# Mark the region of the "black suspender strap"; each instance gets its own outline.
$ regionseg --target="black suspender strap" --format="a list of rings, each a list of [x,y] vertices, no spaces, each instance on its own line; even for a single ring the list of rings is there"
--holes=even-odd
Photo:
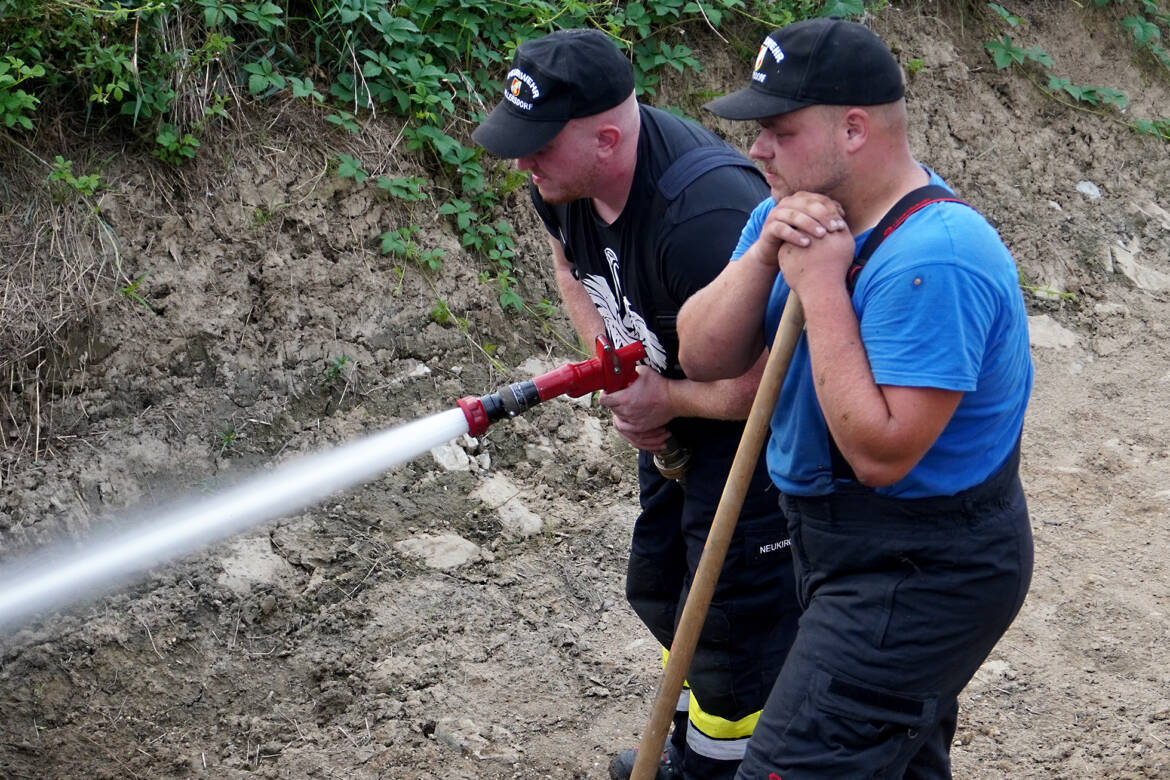
[[[847,273],[846,285],[850,293],[854,289],[858,275],[870,257],[882,242],[910,216],[925,206],[938,202],[954,202],[961,203],[949,189],[938,185],[926,185],[905,195],[887,212],[871,232],[859,251]]]
[[[912,191],[901,198],[883,217],[870,233],[847,272],[846,287],[851,294],[858,276],[869,258],[883,241],[892,233],[910,216],[928,205],[938,202],[950,202],[963,203],[948,188],[931,184]],[[831,434],[827,431],[833,479],[857,480],[852,468],[841,453]]]

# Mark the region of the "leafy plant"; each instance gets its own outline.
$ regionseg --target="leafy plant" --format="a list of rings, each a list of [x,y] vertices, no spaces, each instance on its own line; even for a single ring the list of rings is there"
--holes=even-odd
[[[430,312],[430,316],[432,320],[441,325],[455,324],[462,330],[466,330],[470,324],[467,320],[456,317],[450,310],[446,301],[442,299],[437,299],[435,305]]]
[[[1099,109],[1113,108],[1120,112],[1126,111],[1130,103],[1128,96],[1119,90],[1107,87],[1074,84],[1071,80],[1049,71],[1055,66],[1051,57],[1042,48],[1018,46],[1008,34],[1000,34],[997,38],[987,41],[985,46],[999,70],[1016,67],[1045,93],[1071,106],[1112,118],[1139,133],[1148,134],[1170,140],[1170,136],[1165,131],[1170,121],[1162,118],[1129,120],[1106,114]],[[1130,32],[1139,48],[1148,51],[1163,65],[1170,69],[1170,55],[1157,44],[1163,35],[1157,23],[1142,15],[1127,16],[1121,23],[1123,28]],[[1026,24],[1025,19],[1012,13],[999,3],[987,3],[987,7],[1003,22],[1013,29]],[[1170,23],[1170,15],[1164,14],[1153,0],[1138,0],[1145,13],[1164,23]],[[1040,67],[1043,81],[1036,79],[1034,67],[1030,72],[1027,66]],[[1109,0],[1095,0],[1094,6],[1100,8],[1108,4]]]
[[[235,452],[235,445],[244,437],[239,431],[231,427],[227,427],[217,433],[217,444],[219,445],[218,456],[223,457],[228,454]]]
[[[426,180],[421,177],[400,177],[394,178],[386,176],[379,176],[376,181],[378,187],[389,192],[393,197],[407,201],[417,201],[424,200],[428,197],[423,190],[426,185]]]
[[[0,57],[0,118],[9,129],[18,126],[29,130],[33,129],[33,122],[30,115],[41,100],[22,89],[15,88],[20,84],[30,79],[38,78],[45,75],[45,68],[39,63],[27,66],[23,60],[12,56]]]
[[[357,134],[361,132],[361,126],[357,123],[355,115],[344,111],[337,111],[326,116],[325,121],[338,126],[352,133]]]
[[[1024,19],[1011,13],[1001,5],[997,3],[988,3],[988,7],[996,13],[1011,27],[1017,27],[1024,23]]]
[[[836,16],[844,18],[860,15],[865,12],[865,4],[863,0],[827,0],[820,14],[825,17],[832,16]]]
[[[146,300],[139,294],[138,290],[142,282],[150,271],[144,271],[128,284],[118,289],[119,293],[140,304],[152,313],[156,313]]]
[[[1077,101],[1082,102],[1095,106],[1104,104],[1113,105],[1120,109],[1127,108],[1129,101],[1125,94],[1113,89],[1074,85],[1067,79],[1049,74],[1048,85],[1050,89],[1063,91]]]
[[[197,0],[197,4],[203,8],[203,18],[205,25],[210,29],[228,22],[235,24],[239,19],[237,10],[234,5],[217,0]]]
[[[179,165],[186,161],[194,158],[200,145],[199,140],[191,133],[182,133],[176,126],[169,124],[164,124],[159,131],[155,139],[156,146],[151,153],[158,158],[173,165]]]
[[[984,47],[990,52],[998,69],[1002,70],[1014,64],[1021,65],[1029,61],[1038,63],[1046,67],[1051,67],[1053,62],[1049,54],[1040,47],[1021,47],[1014,44],[1010,36],[1005,34],[996,40],[988,41]]]
[[[368,176],[360,161],[350,155],[344,154],[339,154],[336,159],[337,175],[343,178],[352,178],[359,184],[363,183]]]
[[[324,102],[324,95],[316,90],[312,80],[308,78],[299,78],[294,76],[290,76],[285,80],[291,89],[293,97],[300,99],[307,99],[314,103],[320,104]]]
[[[1164,140],[1170,141],[1170,119],[1155,119],[1153,120],[1136,120],[1134,123],[1134,128],[1138,133],[1159,137]]]
[[[49,176],[49,182],[62,182],[74,191],[83,195],[93,195],[101,186],[99,174],[87,174],[79,177],[74,175],[72,171],[73,161],[64,159],[61,155],[56,155],[53,165],[53,169]]]
[[[435,272],[441,268],[446,253],[439,248],[423,250],[413,239],[419,228],[412,225],[385,232],[380,235],[382,253],[410,260]]]
[[[335,382],[339,379],[344,377],[347,364],[350,362],[348,357],[343,354],[329,361],[329,362],[323,373],[326,382],[331,383]]]
[[[261,32],[265,34],[270,34],[278,28],[285,26],[284,21],[280,18],[283,13],[281,7],[271,2],[246,2],[241,5],[243,19],[253,25]]]
[[[256,95],[282,90],[286,86],[287,80],[277,69],[269,59],[266,57],[243,66],[244,71],[249,74],[248,79],[248,89],[251,94]]]
[[[268,208],[257,206],[252,213],[252,221],[254,226],[260,227],[266,224],[270,221],[277,211],[288,206],[288,203],[282,201],[274,204]]]
[[[146,0],[134,6],[122,0],[0,0],[0,32],[7,46],[0,60],[0,120],[14,132],[34,132],[48,104],[60,116],[83,116],[85,127],[99,133],[115,125],[146,142],[155,157],[179,166],[196,157],[209,122],[230,117],[244,97],[259,101],[295,99],[320,108],[325,124],[356,135],[381,112],[399,117],[405,147],[426,170],[417,177],[376,176],[375,184],[396,200],[425,201],[429,192],[447,192],[439,211],[452,222],[463,247],[483,266],[485,283],[493,285],[505,310],[522,309],[514,268],[515,238],[501,207],[502,199],[526,183],[525,174],[484,158],[467,132],[499,98],[500,80],[519,43],[558,28],[589,27],[604,30],[631,59],[639,92],[654,91],[662,72],[692,73],[701,67],[686,32],[724,28],[734,21],[765,31],[818,13],[850,16],[865,12],[864,0],[639,0],[633,2],[470,0],[455,4],[432,0],[338,0],[326,3],[281,3],[276,0]],[[435,272],[443,266],[443,251],[419,247],[412,234],[401,229],[381,234],[383,251]],[[337,156],[335,174],[365,186],[370,175],[354,156]],[[59,181],[81,192],[100,186],[97,180],[61,170]],[[271,214],[259,209],[252,215],[259,225]]]

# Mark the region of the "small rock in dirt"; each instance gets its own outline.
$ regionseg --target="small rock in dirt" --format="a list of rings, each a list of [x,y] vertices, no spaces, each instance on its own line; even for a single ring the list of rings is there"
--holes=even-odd
[[[1077,183],[1076,188],[1077,191],[1086,196],[1091,200],[1095,200],[1101,196],[1101,192],[1098,186],[1090,181],[1085,180]]]
[[[266,537],[261,538],[241,538],[229,542],[219,562],[224,571],[217,579],[218,583],[237,593],[244,594],[248,593],[253,585],[260,583],[275,583],[293,578],[295,570],[285,559],[273,551],[271,541]]]
[[[1007,680],[1012,680],[1016,678],[1017,674],[1010,664],[1002,660],[989,660],[983,664],[977,674],[979,678],[986,681]]]
[[[1032,347],[1049,348],[1063,348],[1075,346],[1078,340],[1076,334],[1060,325],[1047,314],[1028,317],[1030,340]]]
[[[524,497],[519,487],[502,475],[492,475],[483,481],[470,496],[482,502],[497,513],[504,528],[508,533],[515,536],[526,537],[539,533],[543,527],[543,522],[539,515],[530,510],[523,501]]]
[[[1114,269],[1123,275],[1138,289],[1156,293],[1170,290],[1170,275],[1138,263],[1136,258],[1140,250],[1135,238],[1129,246],[1113,245],[1111,249]]]
[[[1153,201],[1149,201],[1136,207],[1138,211],[1155,220],[1166,230],[1170,232],[1170,212],[1163,208]]]
[[[398,542],[394,546],[397,551],[408,556],[422,558],[425,565],[435,569],[449,569],[458,567],[477,560],[481,557],[480,547],[467,540],[453,534],[431,535],[423,534]]]
[[[1104,317],[1108,317],[1117,315],[1122,316],[1128,315],[1129,309],[1124,305],[1113,301],[1108,303],[1099,303],[1094,306],[1094,313]]]
[[[471,461],[465,450],[460,446],[453,444],[444,444],[430,450],[430,454],[438,466],[445,471],[471,471]]]

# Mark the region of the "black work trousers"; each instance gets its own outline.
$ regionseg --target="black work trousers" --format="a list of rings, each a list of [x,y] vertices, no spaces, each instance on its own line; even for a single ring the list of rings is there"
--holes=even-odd
[[[761,462],[754,473],[686,679],[702,713],[737,722],[762,709],[794,637],[799,614],[785,521],[776,503],[778,495]],[[631,606],[663,646],[669,649],[740,439],[737,431],[731,435],[707,437],[693,452],[685,488],[659,474],[649,453],[640,453],[639,470],[642,511],[634,526],[627,577],[627,596]],[[704,757],[738,761],[747,739],[723,741],[701,737],[692,730],[684,764],[686,778],[719,777],[728,767],[717,761],[704,770]],[[676,732],[675,745],[684,747]],[[698,716],[691,711],[692,727]],[[727,778],[736,771],[732,763]]]
[[[1023,603],[1031,579],[1033,547],[1024,494],[1018,476],[1018,451],[988,481],[952,497],[903,500],[883,498],[857,484],[822,498],[782,497],[794,551],[799,597],[805,608],[796,638],[736,776],[739,780],[815,780],[874,778],[950,778],[949,748],[956,728],[957,697],[1011,623]]]

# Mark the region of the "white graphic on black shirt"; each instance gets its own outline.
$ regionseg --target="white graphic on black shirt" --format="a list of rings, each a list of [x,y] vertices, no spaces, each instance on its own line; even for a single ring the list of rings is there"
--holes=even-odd
[[[607,332],[616,349],[639,340],[643,343],[649,364],[661,373],[667,369],[666,352],[656,334],[649,329],[643,316],[633,309],[629,300],[622,294],[617,256],[611,249],[606,248],[605,254],[611,273],[612,285],[600,275],[587,274],[581,280],[603,320]],[[621,305],[617,302],[621,296]]]

